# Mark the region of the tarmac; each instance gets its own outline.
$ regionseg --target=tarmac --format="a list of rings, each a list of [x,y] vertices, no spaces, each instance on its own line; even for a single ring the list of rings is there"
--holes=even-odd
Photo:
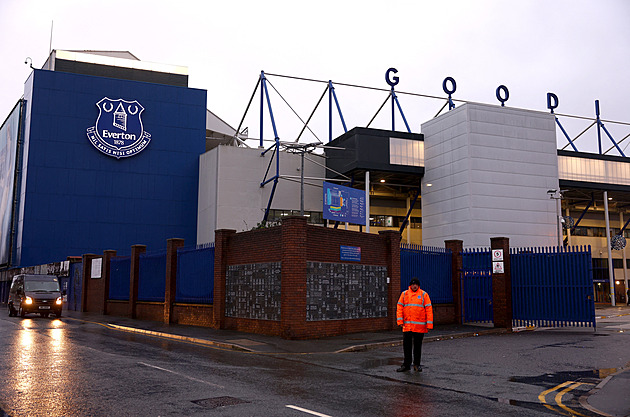
[[[398,346],[402,344],[401,330],[367,332],[307,340],[286,340],[279,337],[194,326],[171,324],[120,317],[70,311],[64,311],[64,318],[98,324],[112,329],[218,348],[260,354],[308,354],[356,352],[390,346]],[[624,368],[607,377],[588,394],[580,399],[580,403],[593,413],[604,416],[625,417],[630,416],[630,402],[627,397],[630,390],[630,368]],[[507,329],[493,328],[491,324],[478,326],[464,325],[438,325],[425,336],[424,342],[506,333]],[[597,306],[596,311],[597,320],[618,316],[630,315],[630,307]],[[513,328],[513,331],[534,331],[535,327]]]

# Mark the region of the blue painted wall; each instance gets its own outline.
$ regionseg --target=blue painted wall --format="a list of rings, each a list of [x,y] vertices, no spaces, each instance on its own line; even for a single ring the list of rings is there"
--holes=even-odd
[[[24,88],[27,107],[23,167],[16,265],[25,266],[63,260],[68,256],[102,252],[107,249],[117,249],[121,255],[130,253],[130,245],[145,244],[148,251],[164,249],[168,238],[184,238],[188,244],[196,242],[196,235],[199,155],[205,151],[206,91],[194,89],[41,70],[35,70]],[[151,134],[151,143],[137,156],[118,159],[105,155],[92,146],[86,134],[86,129],[95,125],[99,112],[96,103],[104,97],[113,99],[136,100],[146,108],[142,114],[144,130]]]

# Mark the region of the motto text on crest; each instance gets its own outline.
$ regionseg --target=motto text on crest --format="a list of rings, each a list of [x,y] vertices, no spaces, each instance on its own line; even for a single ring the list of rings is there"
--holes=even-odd
[[[87,136],[94,147],[103,153],[118,159],[135,155],[144,150],[151,140],[151,135],[144,130],[141,117],[144,107],[136,100],[131,101],[120,99],[112,99],[105,97],[95,104],[100,111],[95,125],[87,129]]]

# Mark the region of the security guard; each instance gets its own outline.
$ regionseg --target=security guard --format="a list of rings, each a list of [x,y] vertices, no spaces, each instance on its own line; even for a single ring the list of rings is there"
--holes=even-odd
[[[416,372],[423,371],[420,365],[421,359],[423,335],[433,328],[433,314],[432,305],[428,293],[419,288],[420,282],[416,277],[411,279],[409,289],[402,292],[397,305],[397,325],[402,326],[403,334],[404,362],[397,372],[409,371],[412,363],[412,345],[413,347],[413,365]]]

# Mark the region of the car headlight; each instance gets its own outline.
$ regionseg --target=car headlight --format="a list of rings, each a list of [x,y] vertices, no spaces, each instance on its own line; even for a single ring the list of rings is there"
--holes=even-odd
[[[25,299],[25,304],[30,304],[28,305],[32,304],[33,301],[31,297],[27,296]]]
[[[58,297],[56,300],[55,304],[58,305],[62,305],[62,297]]]

